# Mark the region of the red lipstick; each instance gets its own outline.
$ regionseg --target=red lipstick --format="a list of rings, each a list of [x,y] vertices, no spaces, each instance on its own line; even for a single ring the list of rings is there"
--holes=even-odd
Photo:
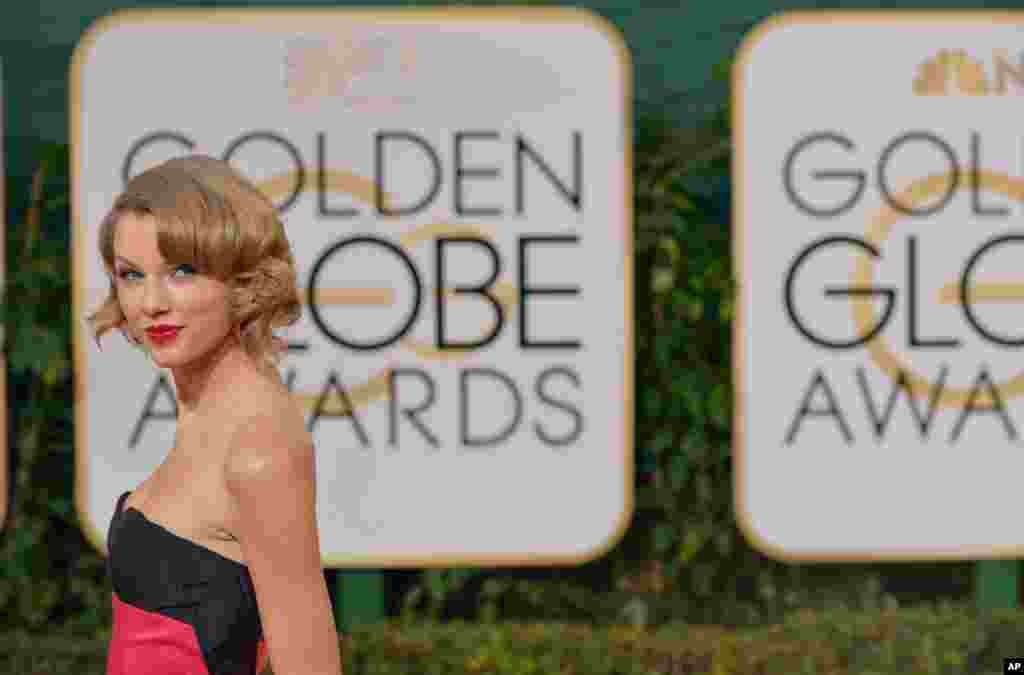
[[[162,325],[157,325],[146,329],[146,332],[150,339],[156,342],[163,343],[172,341],[177,335],[181,328],[180,326]]]

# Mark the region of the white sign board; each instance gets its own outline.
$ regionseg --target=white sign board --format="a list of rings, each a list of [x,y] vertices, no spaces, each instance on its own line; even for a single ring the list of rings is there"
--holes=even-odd
[[[621,538],[632,514],[632,273],[630,68],[621,36],[595,15],[579,10],[264,10],[233,9],[120,12],[94,25],[78,46],[72,68],[76,316],[98,305],[109,286],[95,242],[99,222],[130,175],[174,156],[195,152],[226,158],[276,201],[295,255],[304,303],[302,321],[282,334],[293,346],[280,371],[303,406],[317,447],[318,509],[324,564],[335,567],[567,564],[598,558]],[[83,317],[74,338],[80,390],[77,401],[78,505],[100,550],[117,495],[141,482],[162,461],[174,440],[173,380],[115,335],[103,351],[94,348]]]
[[[1018,518],[1017,479],[1024,471],[1024,365],[1021,199],[1024,195],[1024,153],[1019,122],[1024,111],[1024,12],[824,12],[783,14],[760,25],[741,46],[734,72],[734,254],[740,292],[735,334],[735,493],[737,518],[752,544],[773,557],[792,560],[979,559],[1024,556],[1024,523]]]

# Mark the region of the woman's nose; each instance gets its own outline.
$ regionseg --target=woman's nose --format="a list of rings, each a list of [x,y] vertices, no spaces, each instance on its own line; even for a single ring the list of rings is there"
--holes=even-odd
[[[154,313],[166,309],[168,302],[168,295],[163,280],[158,278],[154,277],[155,281],[146,284],[143,296],[143,308],[146,313]]]

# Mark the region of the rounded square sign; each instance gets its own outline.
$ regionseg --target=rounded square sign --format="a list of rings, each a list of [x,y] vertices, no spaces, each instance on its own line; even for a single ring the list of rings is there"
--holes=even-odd
[[[94,25],[76,49],[72,73],[75,299],[78,318],[99,304],[110,287],[95,242],[99,223],[129,176],[173,156],[196,152],[225,159],[256,183],[277,205],[295,256],[304,307],[301,322],[282,333],[292,347],[281,366],[282,376],[303,407],[317,448],[318,514],[324,563],[336,567],[570,564],[597,558],[621,538],[632,512],[632,263],[630,69],[628,52],[619,34],[598,16],[579,10],[312,10],[219,9],[120,12]],[[83,317],[74,338],[78,378],[77,504],[99,549],[118,493],[137,485],[162,461],[174,441],[173,373],[156,369],[112,332],[102,352],[94,348]]]
[[[763,23],[743,42],[734,69],[734,258],[740,291],[734,333],[735,385],[735,497],[737,518],[750,542],[771,557],[793,560],[918,560],[1020,557],[1024,552],[1024,524],[1017,518],[1016,479],[1024,470],[1024,377],[1021,354],[1024,349],[1021,202],[1024,192],[1024,150],[1019,121],[1024,110],[1024,12],[859,12],[784,13]]]

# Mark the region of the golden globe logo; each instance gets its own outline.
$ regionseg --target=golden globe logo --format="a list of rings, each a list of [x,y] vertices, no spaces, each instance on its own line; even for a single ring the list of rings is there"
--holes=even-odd
[[[807,341],[826,350],[845,351],[866,348],[872,362],[889,376],[893,384],[885,410],[873,397],[862,369],[857,369],[856,378],[877,438],[881,438],[890,422],[896,396],[902,389],[908,396],[909,407],[923,438],[929,433],[938,405],[961,408],[949,440],[957,440],[971,415],[978,412],[999,413],[1009,438],[1016,439],[1017,431],[1005,407],[1005,397],[1024,393],[1024,370],[997,384],[988,366],[978,367],[970,387],[949,386],[947,379],[951,364],[945,363],[933,379],[902,360],[890,343],[896,304],[905,305],[907,349],[944,351],[954,358],[963,343],[958,337],[924,336],[920,317],[922,304],[929,301],[920,291],[919,269],[924,245],[917,234],[905,236],[905,284],[899,287],[874,284],[875,269],[898,234],[898,225],[906,219],[938,217],[960,191],[968,192],[972,215],[1007,218],[1010,208],[982,196],[991,192],[1019,201],[1024,195],[1024,181],[981,168],[982,142],[979,132],[968,133],[970,151],[966,163],[958,157],[951,141],[927,130],[900,134],[885,145],[869,171],[862,168],[818,168],[810,174],[819,181],[841,182],[851,188],[844,198],[831,205],[812,204],[802,193],[793,168],[801,156],[823,146],[835,146],[856,157],[858,144],[846,134],[829,131],[809,134],[796,141],[784,159],[783,172],[785,193],[794,209],[820,220],[839,219],[863,202],[866,188],[873,182],[886,207],[870,218],[864,236],[825,235],[802,247],[788,266],[784,285],[785,311],[793,327]],[[1024,299],[1024,283],[976,278],[976,271],[987,255],[1004,246],[1024,243],[1024,233],[1002,233],[989,238],[967,253],[956,280],[945,284],[933,301],[959,304],[966,328],[974,335],[1001,348],[1024,347],[1024,336],[1008,336],[988,326],[975,309],[978,302]],[[855,256],[851,286],[828,286],[822,291],[826,297],[845,297],[850,300],[856,334],[845,339],[822,335],[800,309],[796,300],[798,275],[802,268],[825,250],[843,248]],[[809,416],[831,416],[848,443],[855,438],[822,367],[816,368],[785,437],[786,444],[792,444]],[[900,153],[923,146],[943,158],[948,169],[917,180],[902,190],[892,188],[889,166]],[[881,314],[876,313],[875,300],[883,300]],[[926,411],[919,409],[917,398],[926,400]],[[825,406],[815,406],[815,401],[825,400]]]
[[[426,223],[401,233],[396,240],[375,235],[346,236],[319,254],[310,274],[311,285],[301,292],[320,334],[344,351],[366,353],[386,349],[397,343],[410,352],[416,361],[445,360],[456,362],[493,343],[516,318],[519,349],[577,351],[582,345],[579,337],[550,340],[532,335],[528,327],[526,306],[530,296],[578,296],[580,288],[544,286],[530,282],[528,257],[532,248],[578,246],[579,235],[519,235],[512,265],[493,241],[494,227],[487,224]],[[316,132],[314,161],[308,166],[294,141],[274,130],[246,131],[227,141],[219,156],[226,161],[253,145],[270,145],[291,159],[291,167],[259,182],[258,187],[284,212],[291,210],[306,193],[315,193],[318,219],[353,219],[366,211],[378,219],[413,216],[430,208],[446,179],[453,185],[451,212],[456,216],[503,216],[503,207],[470,205],[463,190],[470,179],[501,180],[497,167],[468,166],[463,158],[471,144],[507,142],[513,162],[512,212],[521,217],[529,209],[528,173],[543,180],[571,211],[583,211],[583,136],[578,130],[568,133],[560,158],[546,157],[538,143],[522,133],[503,138],[499,131],[454,131],[451,135],[453,166],[443,167],[440,149],[412,130],[379,131],[372,134],[373,177],[367,177],[346,169],[329,168],[327,132]],[[337,288],[318,285],[320,273],[340,251],[357,247],[375,249],[399,260],[406,271],[413,309],[390,334],[371,341],[355,340],[325,318],[323,308],[330,306],[394,307],[401,294],[392,287]],[[413,423],[436,447],[438,438],[417,419],[435,402],[436,382],[424,369],[385,367],[362,382],[347,385],[331,374],[319,392],[294,391],[296,399],[312,414],[311,426],[322,416],[349,418],[363,446],[372,446],[371,435],[360,421],[358,409],[379,398],[391,401],[391,417],[413,415]],[[581,389],[581,377],[570,363],[551,363],[536,376],[533,389],[541,404],[562,410],[574,420],[569,434],[551,434],[536,424],[535,435],[551,447],[573,444],[584,429],[584,414],[575,402],[554,397],[549,390],[552,379],[565,379]],[[513,393],[516,411],[512,424],[488,439],[470,438],[467,415],[462,416],[460,436],[465,445],[489,445],[508,438],[521,422],[524,398],[510,375],[492,367],[462,369],[459,388],[464,399],[472,380],[491,379]],[[448,336],[446,317],[453,302],[483,301],[492,308],[493,323],[472,340],[455,340]],[[389,150],[400,144],[427,158],[432,169],[419,186],[404,185],[401,203],[389,180]],[[446,252],[457,245],[475,248],[491,261],[490,276],[478,284],[449,284]],[[138,171],[138,157],[157,144],[194,152],[197,143],[181,130],[163,130],[146,134],[131,144],[120,166],[123,184]],[[400,379],[418,378],[429,389],[428,403],[399,410],[396,404]],[[129,442],[133,448],[140,439],[147,419],[166,419],[166,414],[155,410],[158,392],[169,393],[168,383],[161,377],[154,387]],[[436,340],[431,344],[408,336],[425,303],[433,301]],[[415,262],[412,249],[433,244],[434,286],[429,285]],[[331,205],[328,194],[343,193],[355,198],[364,207]],[[569,177],[560,176],[555,166],[568,166]],[[392,421],[390,443],[395,444],[395,425]],[[459,409],[466,410],[470,403],[463,399]],[[420,193],[410,200],[408,190]],[[514,268],[514,282],[506,270]]]

